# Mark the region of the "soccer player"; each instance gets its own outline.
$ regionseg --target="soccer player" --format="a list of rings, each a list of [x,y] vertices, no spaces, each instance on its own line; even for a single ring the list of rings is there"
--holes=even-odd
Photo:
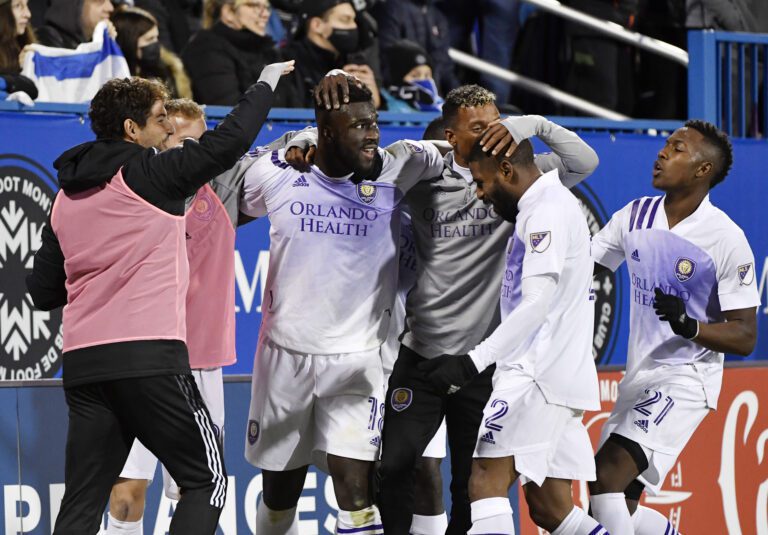
[[[501,324],[467,355],[438,357],[418,364],[435,390],[450,396],[494,363],[493,391],[485,408],[483,426],[479,433],[469,487],[473,523],[469,534],[514,534],[514,525],[507,490],[520,477],[533,521],[554,535],[604,535],[606,531],[572,502],[571,479],[594,480],[595,468],[590,439],[582,422],[583,411],[599,409],[598,379],[591,349],[594,314],[589,230],[578,200],[562,184],[556,169],[543,174],[536,165],[530,140],[520,141],[511,153],[503,146],[497,155],[484,151],[480,140],[475,145],[468,162],[477,187],[478,198],[491,204],[500,216],[516,225],[507,249],[506,267],[501,284]]]
[[[678,456],[704,417],[716,407],[722,380],[724,353],[750,355],[756,342],[756,308],[760,303],[756,282],[753,254],[742,230],[709,200],[709,190],[726,178],[733,161],[731,145],[726,135],[709,122],[690,120],[667,139],[654,164],[652,184],[665,195],[636,199],[616,213],[592,241],[592,254],[598,268],[616,270],[625,260],[631,276],[630,329],[626,375],[621,382],[615,408],[603,427],[599,451],[596,456],[597,480],[590,485],[592,514],[615,535],[665,533],[675,531],[661,514],[637,504],[643,491],[656,495]]]
[[[442,168],[442,157],[434,145],[408,140],[380,150],[377,117],[370,91],[350,77],[345,100],[337,109],[317,103],[318,142],[313,165],[307,173],[290,167],[281,150],[262,157],[247,171],[241,211],[253,217],[269,216],[271,227],[270,257],[259,342],[254,363],[251,405],[246,440],[246,458],[262,470],[264,487],[256,521],[259,534],[296,533],[296,507],[310,462],[327,463],[340,509],[337,521],[337,532],[370,535],[382,533],[381,520],[369,492],[369,476],[379,448],[378,415],[383,392],[383,376],[380,349],[387,332],[397,285],[397,274],[400,203],[404,195],[417,181],[438,175]]]
[[[211,416],[213,426],[219,445],[223,445],[224,423],[224,393],[222,367],[236,362],[235,348],[234,261],[235,230],[238,225],[240,196],[245,172],[254,159],[246,158],[240,160],[235,166],[203,186],[194,196],[187,199],[185,217],[187,254],[190,266],[190,283],[186,298],[187,344],[192,375]],[[158,459],[136,439],[117,483],[112,487],[107,535],[141,535],[143,531],[143,516],[147,487],[152,482]],[[163,151],[180,147],[187,138],[196,141],[207,131],[204,109],[190,99],[174,99],[165,103],[166,113],[174,131],[160,147]],[[163,480],[165,495],[177,501],[180,496],[178,487],[163,466]],[[266,147],[258,147],[257,152],[265,152],[285,147],[290,150],[288,143],[297,133],[289,132]]]
[[[514,224],[503,220],[492,206],[488,206],[476,197],[476,185],[467,164],[473,144],[493,124],[485,146],[490,150],[537,135],[554,152],[534,155],[537,166],[545,172],[555,169],[564,185],[571,187],[583,180],[597,167],[598,159],[594,151],[575,134],[539,116],[508,117],[501,124],[493,93],[477,85],[466,85],[449,92],[443,109],[446,136],[453,150],[446,155],[442,172],[432,180],[417,184],[406,197],[411,213],[418,269],[416,284],[408,295],[406,307],[406,328],[386,399],[387,406],[383,436],[383,456],[380,471],[380,505],[388,535],[407,534],[412,522],[414,497],[413,480],[414,465],[445,416],[451,456],[451,514],[447,534],[464,535],[471,525],[468,485],[476,442],[484,408],[492,389],[493,369],[487,369],[453,396],[434,392],[417,369],[419,362],[445,354],[464,354],[481,342],[499,323],[498,282],[504,271],[505,248]],[[413,515],[413,522],[433,527],[428,533],[444,533],[439,517]]]
[[[55,161],[62,190],[56,196],[27,285],[36,306],[48,310],[64,305],[64,358],[63,379],[69,412],[65,480],[66,488],[53,533],[58,534],[96,534],[111,489],[123,466],[134,438],[138,438],[159,458],[184,490],[171,523],[171,534],[213,534],[226,497],[226,475],[210,417],[190,373],[188,352],[185,343],[185,296],[189,279],[185,246],[184,199],[197,191],[207,180],[235,164],[252,143],[266,119],[279,77],[293,68],[290,62],[266,67],[259,82],[252,86],[218,129],[201,137],[200,143],[185,142],[182,149],[158,153],[157,149],[173,131],[163,107],[168,95],[160,83],[137,78],[109,80],[92,100],[89,114],[97,139],[68,150]]]

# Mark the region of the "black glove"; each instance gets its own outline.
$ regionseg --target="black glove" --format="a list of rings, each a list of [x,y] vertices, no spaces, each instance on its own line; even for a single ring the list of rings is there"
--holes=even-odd
[[[428,381],[440,395],[454,393],[467,383],[479,373],[471,358],[467,355],[460,355],[456,356],[448,355],[444,355],[422,362],[418,365],[418,369],[424,373]]]
[[[655,288],[655,301],[653,306],[660,320],[669,322],[674,333],[687,339],[691,340],[697,336],[699,330],[698,321],[688,316],[686,310],[684,301],[679,297],[663,293],[659,288]]]

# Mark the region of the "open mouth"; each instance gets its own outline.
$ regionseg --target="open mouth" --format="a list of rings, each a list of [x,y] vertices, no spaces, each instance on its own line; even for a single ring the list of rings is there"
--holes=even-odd
[[[376,153],[376,146],[369,146],[362,149],[361,148],[361,153],[363,154],[366,159],[373,160],[374,157]]]
[[[662,171],[663,170],[658,160],[654,162],[653,171],[653,176],[655,177],[659,175]]]

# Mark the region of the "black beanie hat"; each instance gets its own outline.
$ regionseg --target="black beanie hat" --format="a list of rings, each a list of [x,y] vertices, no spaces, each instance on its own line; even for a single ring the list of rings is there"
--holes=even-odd
[[[385,51],[387,62],[389,69],[388,85],[399,85],[407,74],[414,68],[421,65],[433,66],[427,53],[420,45],[413,41],[405,39],[397,41]]]

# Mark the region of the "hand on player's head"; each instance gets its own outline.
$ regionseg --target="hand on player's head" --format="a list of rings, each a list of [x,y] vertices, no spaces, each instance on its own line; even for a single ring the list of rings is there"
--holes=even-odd
[[[479,143],[482,148],[483,152],[489,153],[495,156],[505,149],[504,156],[508,158],[513,154],[518,145],[514,141],[513,137],[507,128],[501,122],[500,118],[491,123],[481,137]]]
[[[363,82],[357,78],[341,70],[334,70],[325,76],[314,89],[314,96],[317,107],[325,108],[326,110],[339,109],[344,104],[349,103],[349,88],[350,84],[354,84],[361,88],[364,87]]]

